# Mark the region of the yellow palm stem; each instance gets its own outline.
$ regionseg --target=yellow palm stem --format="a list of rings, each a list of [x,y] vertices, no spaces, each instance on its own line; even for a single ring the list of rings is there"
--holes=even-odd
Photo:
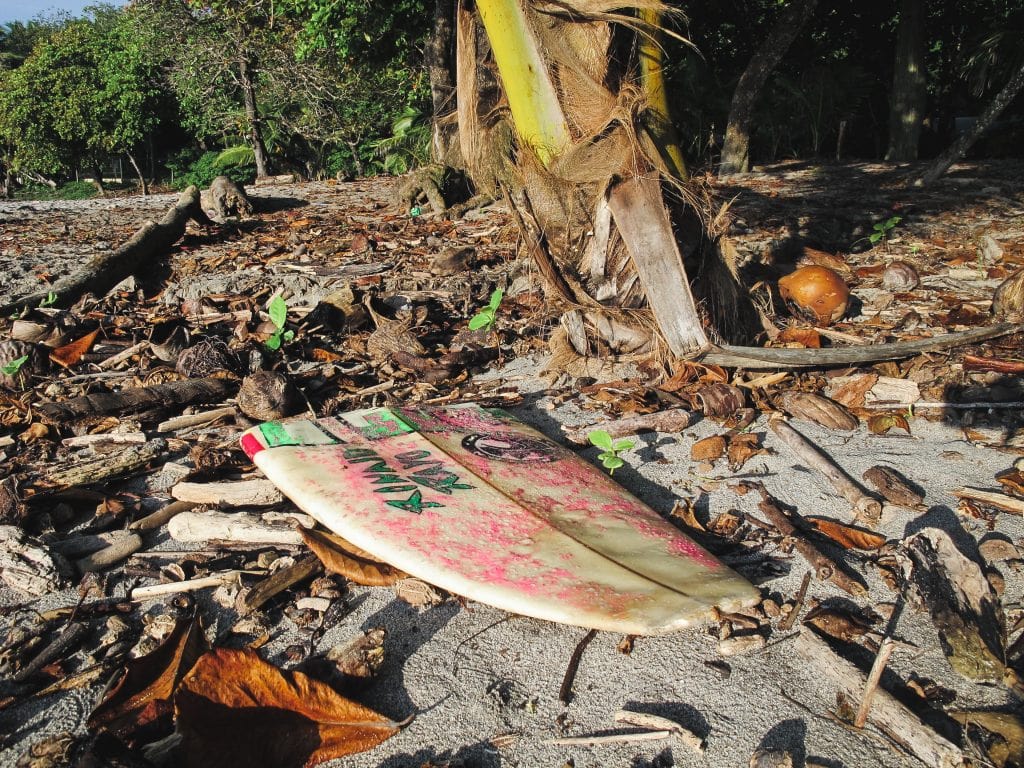
[[[658,10],[642,8],[638,11],[640,19],[650,28],[649,34],[641,36],[639,54],[641,85],[646,97],[648,109],[654,118],[650,127],[650,133],[668,166],[680,180],[685,180],[688,176],[684,158],[676,137],[671,118],[664,75],[664,62],[663,51],[656,32],[661,22],[661,14]]]

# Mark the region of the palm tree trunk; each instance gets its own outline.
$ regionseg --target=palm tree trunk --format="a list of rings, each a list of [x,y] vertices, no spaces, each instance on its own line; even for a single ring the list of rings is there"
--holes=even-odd
[[[750,134],[756,105],[765,83],[814,11],[818,0],[792,0],[781,13],[776,23],[768,33],[741,76],[732,98],[719,170],[719,177],[750,172],[749,150]]]

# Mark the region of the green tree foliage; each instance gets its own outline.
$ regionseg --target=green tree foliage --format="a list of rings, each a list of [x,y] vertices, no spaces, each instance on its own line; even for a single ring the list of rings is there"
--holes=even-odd
[[[62,174],[79,165],[95,165],[111,154],[133,152],[159,121],[161,93],[154,68],[147,61],[143,41],[135,37],[124,15],[110,8],[99,7],[90,17],[68,21],[47,35],[39,36],[25,60],[16,68],[0,73],[0,134],[11,148],[11,162],[16,168],[48,174]]]

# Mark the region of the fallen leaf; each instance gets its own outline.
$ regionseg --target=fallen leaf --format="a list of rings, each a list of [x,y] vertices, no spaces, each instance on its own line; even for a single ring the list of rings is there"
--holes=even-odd
[[[911,433],[910,426],[906,418],[900,414],[884,413],[886,414],[877,414],[869,418],[868,423],[868,427],[871,433],[880,435],[888,433],[891,429],[896,428],[903,429],[909,434]]]
[[[180,682],[208,647],[202,628],[196,619],[180,619],[168,637],[152,652],[128,662],[121,677],[89,715],[86,726],[91,730],[104,730],[112,732],[128,744],[138,741],[145,742],[152,740],[153,733],[165,727],[168,734],[171,729],[170,718],[173,712],[172,698]]]
[[[885,537],[873,532],[825,518],[811,517],[803,518],[819,532],[845,549],[876,550],[881,548],[886,542]]]
[[[68,369],[78,363],[82,356],[89,351],[99,334],[100,329],[99,328],[82,337],[65,345],[53,350],[49,356],[52,361]]]
[[[860,617],[848,612],[839,609],[820,606],[807,614],[804,623],[813,626],[821,632],[833,638],[846,642],[851,642],[862,636],[871,630],[871,625]]]
[[[41,422],[34,422],[19,435],[19,439],[26,443],[33,442],[47,437],[49,433],[49,427]]]
[[[1020,498],[1024,498],[1024,472],[1020,469],[1014,468],[997,474],[995,478],[1003,487],[1004,491],[1008,494]]]
[[[441,604],[445,599],[443,594],[438,589],[423,581],[415,578],[405,578],[395,584],[395,591],[397,597],[413,607],[420,608],[430,607]]]
[[[220,648],[203,655],[182,682],[175,697],[176,730],[181,739],[179,750],[180,764],[186,768],[213,768],[241,766],[271,766],[275,768],[308,768],[322,762],[371,749],[398,732],[402,725],[340,695],[328,686],[299,672],[281,670],[263,660],[255,651]]]
[[[714,461],[725,455],[726,447],[726,442],[724,436],[720,435],[715,435],[698,441],[693,444],[691,448],[691,458],[695,461]]]
[[[878,374],[861,374],[853,376],[837,378],[831,391],[831,397],[837,402],[849,408],[859,408],[864,406],[867,392],[871,390],[878,380]]]
[[[821,345],[821,337],[819,333],[813,329],[807,328],[792,327],[784,329],[774,340],[775,344],[798,345],[804,348],[820,349]]]
[[[305,542],[321,561],[328,571],[336,573],[357,584],[365,586],[389,586],[407,577],[405,573],[389,565],[375,560],[372,556],[333,533],[314,530],[299,527],[299,531]]]
[[[761,446],[762,435],[750,432],[736,435],[730,439],[727,451],[730,469],[734,472],[739,471],[749,460],[755,456],[769,453],[769,451]]]
[[[689,528],[705,533],[706,529],[695,515],[694,505],[690,499],[682,499],[676,501],[670,513],[670,517],[678,519]]]

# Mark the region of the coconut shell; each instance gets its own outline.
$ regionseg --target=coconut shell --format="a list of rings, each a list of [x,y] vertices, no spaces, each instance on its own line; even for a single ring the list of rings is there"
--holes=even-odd
[[[798,269],[780,279],[778,283],[780,294],[791,312],[798,317],[822,325],[828,325],[839,320],[847,309],[850,292],[846,283],[838,273],[831,269],[816,265],[810,265]]]

